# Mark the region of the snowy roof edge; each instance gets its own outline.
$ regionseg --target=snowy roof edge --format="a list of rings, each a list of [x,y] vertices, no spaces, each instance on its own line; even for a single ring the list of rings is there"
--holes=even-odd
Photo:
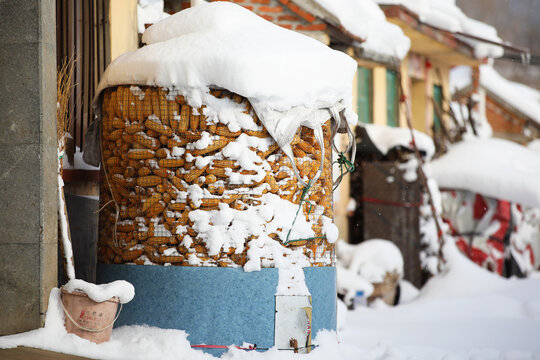
[[[368,41],[368,37],[361,37],[356,35],[342,23],[338,15],[333,13],[323,5],[319,4],[316,0],[291,0],[297,5],[304,10],[319,18],[329,26],[330,34],[348,40],[348,45],[355,49],[355,55],[366,60],[394,67],[401,63],[402,59],[406,54],[406,52],[398,55],[399,50],[394,49],[394,55],[389,55],[381,51],[374,50],[364,46]],[[384,20],[390,26],[394,26],[389,21]],[[401,33],[403,37],[407,38],[402,31]]]
[[[450,35],[459,45],[458,50],[466,48],[470,49],[470,54],[459,51],[468,57],[480,61],[490,58],[499,58],[503,56],[503,54],[496,56],[491,55],[482,57],[477,57],[475,53],[475,47],[463,39],[465,37],[473,39],[480,42],[502,47],[517,47],[503,41],[499,43],[489,39],[471,35],[463,32],[454,32],[434,25],[422,20],[421,14],[403,4],[399,3],[386,3],[379,1],[380,7],[385,11],[391,11],[391,9],[398,9],[413,17],[419,24]],[[416,31],[423,32],[419,29],[415,28]],[[435,39],[435,40],[440,42],[439,40]]]

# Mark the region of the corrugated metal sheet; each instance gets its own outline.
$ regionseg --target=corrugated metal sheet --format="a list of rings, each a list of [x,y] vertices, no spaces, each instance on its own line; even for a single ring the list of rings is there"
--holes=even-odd
[[[64,61],[73,58],[77,59],[74,69],[73,83],[74,89],[69,106],[69,114],[73,119],[73,124],[71,132],[75,146],[82,147],[84,140],[84,134],[89,124],[93,120],[92,101],[98,83],[104,71],[110,60],[109,7],[110,0],[56,0],[57,28],[57,63],[59,68]]]

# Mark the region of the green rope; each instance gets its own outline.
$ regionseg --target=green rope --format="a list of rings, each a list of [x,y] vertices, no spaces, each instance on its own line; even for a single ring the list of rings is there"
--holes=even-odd
[[[285,247],[286,246],[291,243],[304,241],[308,241],[318,239],[322,239],[327,238],[324,236],[315,236],[317,237],[302,238],[293,240],[289,240],[284,243]]]
[[[340,171],[340,175],[336,181],[333,190],[337,190],[336,189],[339,185],[343,176],[347,174],[347,173],[351,173],[355,171],[355,167],[353,163],[347,159],[344,153],[340,152],[336,161],[334,161],[332,165],[337,163],[338,164],[339,164]]]
[[[303,188],[298,208],[294,219],[292,223],[291,227],[288,232],[286,240],[283,245],[286,246],[290,243],[310,240],[320,238],[324,238],[324,236],[320,236],[316,237],[306,238],[290,240],[289,239],[291,232],[297,219],[303,203],[312,185],[312,180],[310,180],[307,185]],[[310,202],[310,207],[308,211],[308,215],[310,213],[312,208],[312,204]]]
[[[282,245],[286,246],[291,243],[325,238],[325,236],[320,236],[290,240],[289,239],[292,230],[297,219],[303,204],[308,193],[312,185],[312,180],[310,180],[307,185],[303,188],[298,208],[290,229],[288,231],[286,240]],[[340,170],[341,174],[336,182],[337,183],[334,187],[334,191],[339,184],[342,178],[345,174],[355,172],[355,167],[353,163],[347,159],[343,152],[339,152],[338,159],[334,163],[338,163],[340,166]],[[308,210],[308,216],[314,206],[310,201],[310,206]]]

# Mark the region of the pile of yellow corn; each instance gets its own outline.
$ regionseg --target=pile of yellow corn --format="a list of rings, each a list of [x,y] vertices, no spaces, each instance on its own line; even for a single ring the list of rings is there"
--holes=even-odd
[[[246,250],[237,255],[234,248],[224,249],[217,255],[209,256],[204,242],[198,238],[188,214],[194,209],[213,210],[218,208],[219,203],[225,203],[238,211],[260,204],[261,193],[248,191],[267,182],[264,192],[270,192],[296,204],[300,202],[302,187],[293,173],[290,161],[273,141],[266,152],[257,151],[257,155],[268,162],[271,168],[261,182],[244,185],[233,185],[228,181],[230,173],[249,175],[255,171],[242,170],[236,161],[226,158],[214,159],[206,166],[195,166],[193,158],[199,156],[211,156],[242,134],[264,138],[271,137],[265,129],[258,131],[245,130],[232,133],[226,125],[207,121],[203,108],[192,109],[182,96],[162,88],[119,86],[105,89],[102,100],[102,172],[100,206],[99,261],[103,263],[151,263],[190,266],[187,255],[194,254],[207,266],[243,266],[246,261]],[[313,205],[327,217],[332,218],[331,129],[328,121],[324,127],[325,149],[324,170],[321,177],[312,186],[303,205],[304,214],[311,223],[316,236],[323,236],[321,216],[314,216]],[[291,144],[301,177],[313,178],[320,166],[321,150],[311,129],[301,127]],[[288,246],[302,247],[314,266],[321,265],[316,258],[323,252],[333,252],[333,246],[321,238],[292,243]],[[251,115],[256,123],[260,124],[248,100],[230,92],[213,90],[211,94],[218,98],[227,98],[245,106],[245,113]],[[196,201],[178,196],[194,183],[210,192],[214,196]],[[203,131],[209,133],[214,140],[206,147],[201,149],[189,145],[201,139]],[[193,239],[188,248],[181,243],[186,234]],[[175,233],[179,225],[187,227],[187,233]],[[277,234],[267,234],[276,240]]]

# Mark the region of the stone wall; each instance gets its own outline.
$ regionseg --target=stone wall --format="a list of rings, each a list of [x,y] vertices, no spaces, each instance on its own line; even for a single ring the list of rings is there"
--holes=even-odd
[[[2,96],[0,103],[0,203],[0,302],[0,335],[22,332],[39,327],[43,324],[50,289],[56,285],[57,237],[57,170],[56,137],[56,54],[55,1],[51,0],[0,1],[0,89]]]

